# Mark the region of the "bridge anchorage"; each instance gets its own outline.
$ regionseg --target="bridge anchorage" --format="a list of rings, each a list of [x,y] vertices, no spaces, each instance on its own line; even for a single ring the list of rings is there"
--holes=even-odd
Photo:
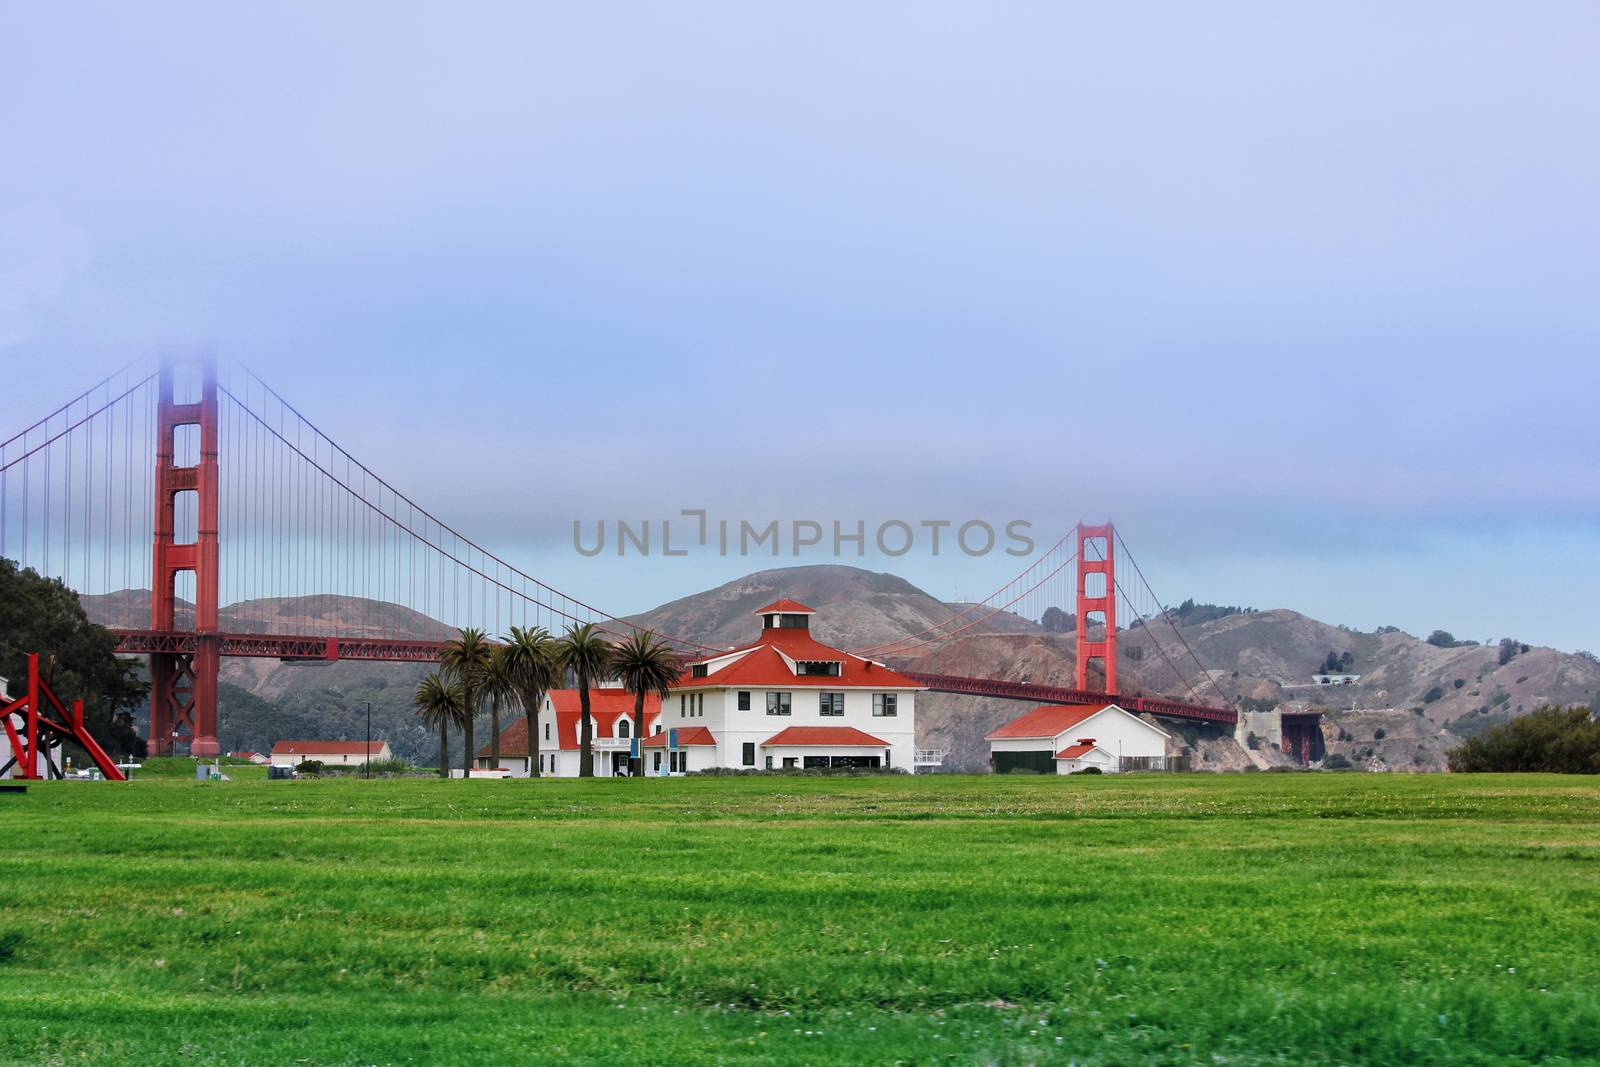
[[[229,657],[429,663],[460,626],[501,634],[512,623],[558,630],[570,623],[591,623],[613,633],[626,633],[627,621],[558,590],[467,537],[370,469],[251,371],[205,359],[119,371],[0,445],[0,553],[74,588],[93,616],[110,624],[121,652],[150,658],[150,746],[155,753],[216,754],[220,661]],[[935,690],[1046,703],[1116,702],[1132,711],[1223,725],[1238,720],[1232,701],[1198,658],[1151,589],[1113,524],[1077,525],[997,591],[914,634],[854,651],[908,671]],[[1037,639],[1042,627],[1048,637],[1075,640],[1075,677],[1032,679],[1022,662],[983,660],[981,645]],[[688,656],[713,650],[693,639],[667,633],[664,638]],[[1290,743],[1306,751],[1303,731]],[[347,610],[330,611],[331,596]]]

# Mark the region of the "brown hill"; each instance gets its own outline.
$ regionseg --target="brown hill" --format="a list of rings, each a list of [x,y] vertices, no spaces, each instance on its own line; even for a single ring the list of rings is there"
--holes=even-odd
[[[707,591],[684,597],[625,620],[631,623],[717,647],[735,647],[749,642],[760,627],[755,611],[782,596],[800,601],[818,612],[811,625],[819,640],[848,649],[863,648],[915,635],[948,619],[958,608],[938,600],[898,576],[841,565],[812,565],[760,571]],[[1042,632],[1038,624],[1005,612],[974,628],[978,633]]]
[[[1468,736],[1546,703],[1587,703],[1600,693],[1600,661],[1547,648],[1516,649],[1504,664],[1498,646],[1438,648],[1403,632],[1363,633],[1320,622],[1287,609],[1231,614],[1175,629],[1158,621],[1120,633],[1120,689],[1221,703],[1244,698],[1324,709],[1329,751],[1395,768],[1442,769],[1446,751]],[[940,601],[898,577],[839,564],[764,570],[637,615],[628,621],[722,648],[746,643],[759,627],[753,611],[780,596],[801,600],[818,611],[814,626],[819,640],[856,650],[922,633],[967,608]],[[224,667],[223,741],[230,746],[264,748],[279,738],[262,734],[281,712],[310,736],[354,735],[354,709],[372,700],[375,723],[404,756],[427,758],[433,743],[415,722],[409,697],[424,669],[411,664],[287,664],[274,660],[227,660]],[[885,657],[899,666],[1068,686],[1074,677],[1074,636],[1048,633],[1030,620],[1003,613],[940,647],[908,650]],[[437,621],[399,605],[324,595],[248,602],[223,608],[224,625],[252,632],[381,633],[436,639],[454,632]],[[949,750],[952,769],[981,769],[987,762],[986,732],[1024,709],[1023,703],[928,694],[919,703],[919,746]],[[1210,727],[1184,727],[1179,733],[1199,767],[1231,768],[1249,761],[1231,736]],[[91,617],[110,625],[148,626],[149,593],[128,591],[81,598]],[[1329,653],[1351,653],[1351,671],[1362,676],[1353,686],[1318,686],[1311,680]]]

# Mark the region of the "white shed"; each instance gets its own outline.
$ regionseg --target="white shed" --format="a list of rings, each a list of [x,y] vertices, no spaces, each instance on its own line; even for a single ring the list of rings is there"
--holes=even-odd
[[[987,735],[995,770],[1000,773],[1019,771],[1065,774],[1094,765],[1107,772],[1134,769],[1165,770],[1167,732],[1113,704],[1096,705],[1050,705],[1038,707]]]

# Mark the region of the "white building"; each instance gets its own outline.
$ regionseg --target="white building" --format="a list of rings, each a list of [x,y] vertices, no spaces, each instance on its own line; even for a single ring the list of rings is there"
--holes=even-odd
[[[747,646],[691,662],[672,690],[660,716],[663,729],[679,728],[681,768],[796,769],[827,767],[898,768],[915,772],[915,693],[926,688],[882,664],[820,643],[809,633],[813,609],[787,598],[761,608],[762,629],[758,640]],[[652,737],[646,747],[652,753],[646,771],[657,774],[661,742]]]
[[[1114,704],[1097,705],[1050,705],[1038,707],[987,735],[994,769],[1000,774],[1021,769],[1045,773],[1069,774],[1095,766],[1104,772],[1138,769],[1165,769],[1168,733]]]
[[[294,767],[306,761],[315,761],[327,766],[361,766],[369,762],[385,761],[392,758],[392,752],[387,742],[382,740],[370,742],[355,741],[294,740],[276,742],[270,754],[271,765],[278,767]]]
[[[538,769],[541,776],[577,778],[579,772],[581,708],[578,689],[550,690],[536,716],[538,739]],[[590,690],[594,774],[598,776],[626,776],[633,737],[634,695],[620,688],[607,687]],[[533,768],[529,751],[526,715],[513,713],[515,717],[500,735],[500,767],[515,777],[529,777]],[[659,730],[660,700],[648,695],[645,707],[646,734]],[[474,756],[478,767],[492,769],[491,746],[485,743]]]

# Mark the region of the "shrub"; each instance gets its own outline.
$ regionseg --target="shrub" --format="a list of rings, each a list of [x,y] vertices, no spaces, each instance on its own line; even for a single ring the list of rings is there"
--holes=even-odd
[[[1546,772],[1600,775],[1600,725],[1585,707],[1566,708],[1547,706],[1527,715],[1488,729],[1447,754],[1449,768],[1456,772]]]
[[[1500,666],[1506,665],[1514,656],[1518,654],[1519,644],[1516,640],[1509,638],[1504,638],[1499,642],[1498,661]]]
[[[1426,643],[1441,648],[1449,648],[1456,647],[1457,642],[1453,634],[1447,631],[1436,629],[1426,638]]]
[[[1458,690],[1463,688],[1466,684],[1465,679],[1457,678],[1452,683],[1453,687]]]
[[[1260,746],[1260,738],[1252,732],[1247,735],[1247,747],[1252,750],[1258,750]]]
[[[1423,698],[1424,704],[1429,704],[1437,701],[1443,697],[1444,693],[1443,689],[1438,686],[1434,686],[1424,694]]]
[[[1421,716],[1425,713],[1423,707],[1418,706],[1411,709],[1411,710],[1414,715]]]
[[[373,760],[365,767],[368,773],[374,775],[396,775],[409,773],[417,769],[410,761],[400,758],[393,758],[386,760]]]
[[[295,769],[298,774],[311,777],[320,777],[324,770],[324,765],[321,761],[315,760],[305,760],[298,764]]]
[[[1518,678],[1515,684],[1521,685],[1527,682],[1529,676],[1524,675]]]
[[[1382,728],[1378,728],[1374,733],[1374,740],[1381,740],[1385,738],[1387,732]]]
[[[1101,768],[1094,766],[1089,766],[1074,773],[1081,775],[1099,775],[1104,772]]]
[[[1345,770],[1353,768],[1352,762],[1345,756],[1341,754],[1336,753],[1327,755],[1321,764],[1324,770]]]
[[[1041,618],[1041,626],[1047,633],[1067,633],[1075,627],[1075,616],[1054,605],[1046,608]]]

